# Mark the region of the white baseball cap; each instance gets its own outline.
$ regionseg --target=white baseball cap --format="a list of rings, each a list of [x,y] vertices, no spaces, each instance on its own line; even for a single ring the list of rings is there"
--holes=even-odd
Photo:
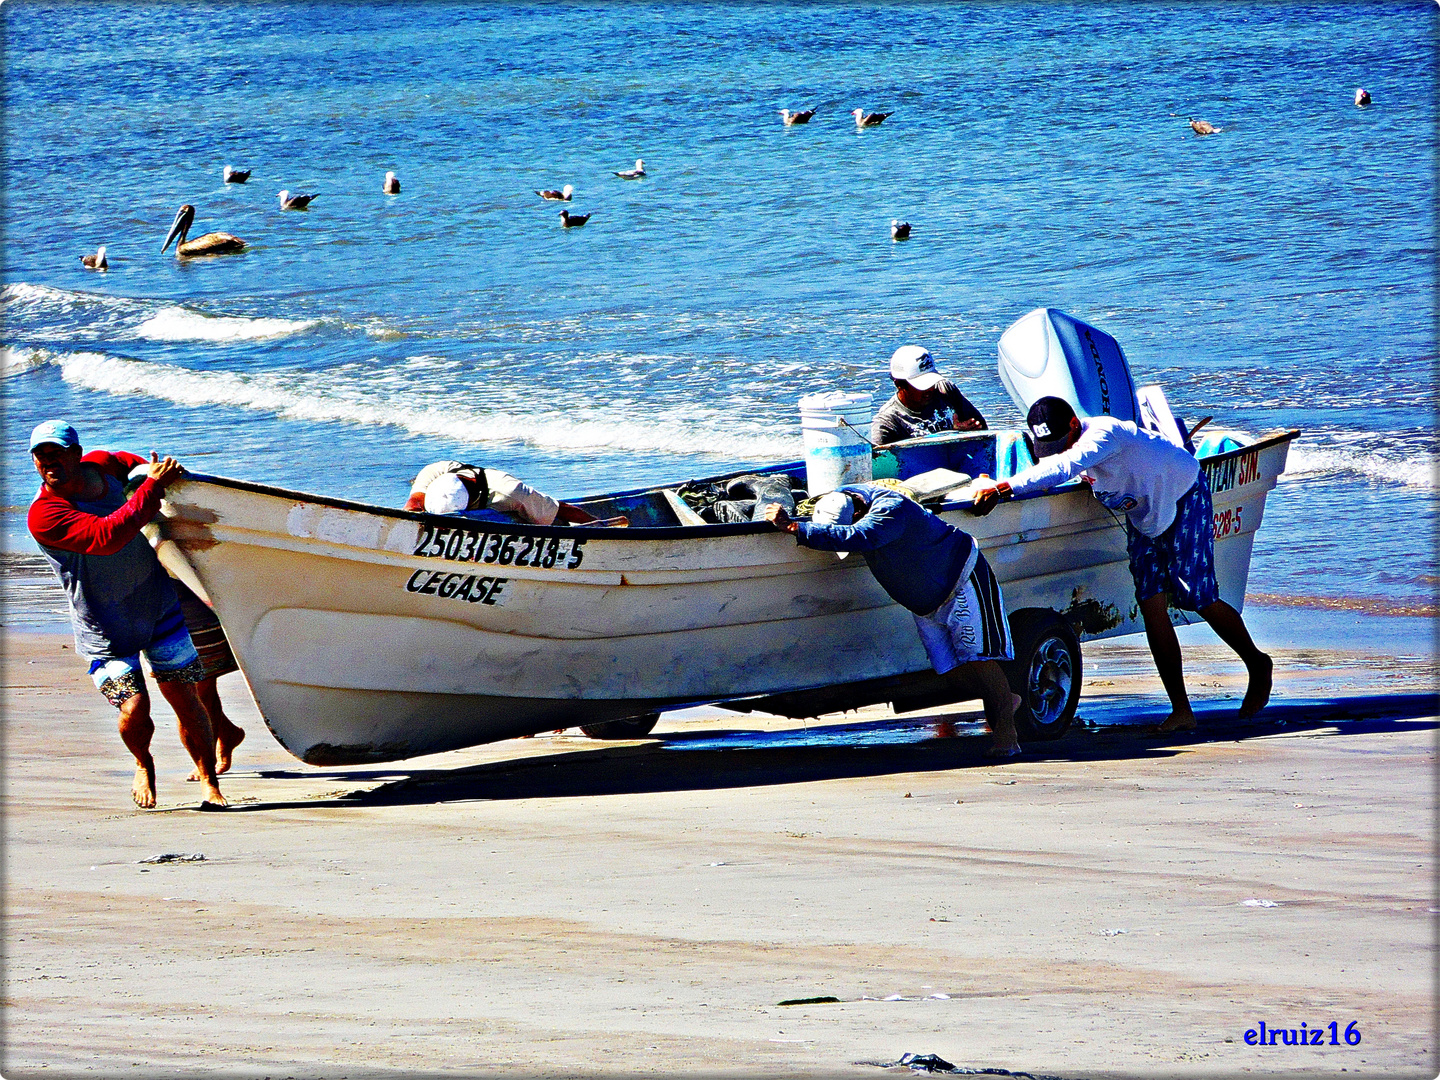
[[[466,510],[470,500],[469,490],[459,476],[453,473],[447,473],[437,478],[429,484],[425,491],[424,506],[426,512],[434,514],[448,514]]]
[[[854,515],[852,499],[846,494],[839,491],[832,491],[820,497],[812,508],[811,523],[824,526],[852,524]],[[850,552],[836,551],[837,558],[845,559]]]
[[[905,381],[917,389],[924,390],[932,388],[940,381],[941,377],[929,352],[922,347],[913,345],[899,347],[893,354],[890,361],[890,373],[893,378]]]

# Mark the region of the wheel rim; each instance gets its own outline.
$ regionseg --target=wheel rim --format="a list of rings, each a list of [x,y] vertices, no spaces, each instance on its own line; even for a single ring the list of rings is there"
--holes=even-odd
[[[1033,655],[1027,678],[1026,702],[1037,725],[1047,725],[1057,722],[1065,712],[1074,682],[1073,659],[1065,642],[1054,636],[1047,638],[1037,646]]]

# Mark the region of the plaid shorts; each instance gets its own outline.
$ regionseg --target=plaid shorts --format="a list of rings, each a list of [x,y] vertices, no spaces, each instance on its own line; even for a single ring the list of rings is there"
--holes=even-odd
[[[1150,538],[1139,532],[1127,520],[1128,552],[1137,599],[1142,601],[1162,593],[1168,593],[1171,605],[1196,612],[1220,599],[1214,569],[1214,530],[1211,494],[1202,472],[1193,487],[1178,500],[1176,518],[1160,537]]]

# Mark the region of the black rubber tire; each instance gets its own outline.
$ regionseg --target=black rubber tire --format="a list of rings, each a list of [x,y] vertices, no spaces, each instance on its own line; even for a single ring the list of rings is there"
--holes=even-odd
[[[1067,731],[1075,715],[1083,678],[1083,665],[1079,640],[1071,624],[1053,611],[1027,610],[1015,614],[1011,619],[1012,638],[1015,646],[1015,660],[1002,665],[1012,690],[1022,698],[1015,715],[1017,732],[1022,740],[1043,741],[1058,739]]]
[[[660,717],[659,711],[600,723],[579,726],[581,730],[588,737],[605,740],[619,740],[643,738],[653,730]]]

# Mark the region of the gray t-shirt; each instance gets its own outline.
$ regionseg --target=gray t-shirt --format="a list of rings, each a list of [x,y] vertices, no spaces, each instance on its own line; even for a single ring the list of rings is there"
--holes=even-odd
[[[909,410],[900,401],[898,395],[891,397],[872,420],[871,440],[876,446],[953,429],[956,421],[977,420],[982,429],[988,427],[982,415],[954,384],[942,378],[936,385],[931,407],[922,413]]]

